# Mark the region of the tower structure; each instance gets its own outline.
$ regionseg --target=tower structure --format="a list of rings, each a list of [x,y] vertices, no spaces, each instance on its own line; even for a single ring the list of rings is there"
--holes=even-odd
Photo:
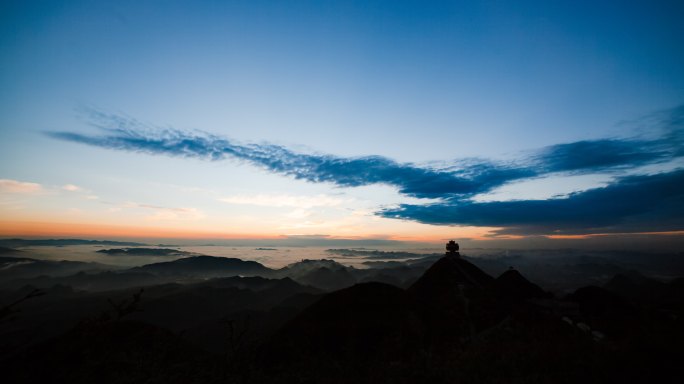
[[[453,257],[460,258],[459,248],[459,244],[454,241],[455,240],[450,240],[446,245],[446,249],[447,251],[445,255],[445,256],[449,256]]]

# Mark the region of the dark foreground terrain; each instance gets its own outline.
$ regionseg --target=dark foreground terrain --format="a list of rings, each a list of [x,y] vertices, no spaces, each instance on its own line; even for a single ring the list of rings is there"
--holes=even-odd
[[[681,383],[684,372],[684,279],[653,280],[633,271],[618,274],[601,286],[585,286],[568,294],[548,293],[511,268],[494,278],[464,258],[454,253],[414,265],[363,272],[347,270],[331,261],[306,261],[281,270],[269,270],[255,262],[190,258],[117,272],[91,271],[56,277],[23,277],[19,288],[6,287],[0,294],[0,377],[3,383],[469,383]],[[14,258],[17,268],[29,266],[28,259]],[[58,265],[71,271],[72,265]],[[34,263],[41,268],[55,267]]]

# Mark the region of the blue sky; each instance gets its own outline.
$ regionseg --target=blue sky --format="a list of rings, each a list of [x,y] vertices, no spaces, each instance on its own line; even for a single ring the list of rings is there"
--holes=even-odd
[[[339,1],[50,2],[10,1],[1,5],[0,42],[0,178],[4,184],[0,205],[6,228],[54,228],[55,232],[92,224],[212,236],[315,234],[349,237],[427,238],[669,231],[681,231],[681,194],[666,194],[667,203],[588,215],[602,202],[594,197],[621,201],[626,186],[652,186],[637,196],[659,196],[665,184],[680,187],[682,108],[684,101],[684,7],[676,1],[595,2],[477,2]],[[230,155],[213,162],[198,153],[171,153],[119,142],[131,135],[158,140],[162,129],[174,129],[175,137],[228,142],[231,148],[266,149],[268,160]],[[588,212],[583,220],[524,219],[527,206],[541,201],[552,214],[579,203]],[[307,160],[304,172],[297,164],[273,165],[274,145],[290,159]],[[323,159],[333,162],[327,170],[309,167]],[[82,140],[104,137],[120,141],[115,144]],[[516,219],[501,214],[503,209],[515,211]],[[496,205],[514,199],[516,207]]]

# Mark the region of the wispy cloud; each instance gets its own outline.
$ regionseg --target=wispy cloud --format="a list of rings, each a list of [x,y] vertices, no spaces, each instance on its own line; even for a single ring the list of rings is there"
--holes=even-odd
[[[305,209],[314,207],[333,206],[338,206],[345,202],[344,199],[332,197],[327,195],[321,194],[313,196],[303,196],[280,194],[259,194],[255,195],[237,195],[220,198],[219,201],[232,204],[251,205],[274,207],[292,207]]]
[[[500,162],[484,159],[459,159],[444,167],[424,166],[411,163],[400,163],[382,156],[373,156],[346,158],[332,155],[299,153],[278,145],[264,144],[240,144],[224,137],[196,131],[190,132],[167,128],[157,128],[126,116],[106,114],[98,111],[87,111],[92,125],[100,130],[99,136],[69,132],[49,132],[55,138],[110,149],[169,156],[198,158],[208,160],[236,159],[275,173],[313,182],[323,182],[345,187],[381,184],[393,186],[402,194],[410,197],[440,199],[440,203],[417,205],[406,204],[378,212],[382,217],[398,218],[434,224],[504,226],[509,229],[549,232],[569,230],[588,231],[603,230],[625,225],[625,221],[640,215],[650,214],[666,219],[668,228],[682,229],[660,206],[649,201],[661,193],[659,181],[674,177],[669,186],[679,183],[679,170],[661,175],[626,177],[626,172],[641,167],[667,163],[684,156],[684,105],[656,113],[642,121],[655,125],[649,130],[656,133],[646,137],[609,138],[558,144],[535,150],[514,161]],[[563,199],[527,200],[512,202],[477,202],[472,198],[514,181],[546,176],[559,173],[577,175],[603,173],[615,174],[614,182],[605,187],[572,194]],[[275,199],[263,196],[249,197],[226,197],[225,202],[263,205],[270,204],[307,204],[295,199]],[[635,202],[630,206],[626,197],[636,194],[643,201]]]
[[[102,204],[110,206],[106,211],[109,213],[115,213],[129,211],[140,215],[143,219],[151,221],[190,221],[199,220],[205,218],[206,214],[202,211],[196,208],[190,207],[172,207],[148,204],[134,202],[130,201],[119,203],[104,201],[98,201]]]
[[[62,189],[66,191],[73,192],[79,192],[84,190],[80,187],[73,184],[67,184],[63,186],[62,185]]]
[[[34,194],[39,193],[44,191],[44,188],[40,184],[36,183],[29,182],[25,182],[9,179],[0,179],[0,193],[21,194]]]
[[[79,186],[72,184],[66,184],[61,187],[61,190],[76,194],[84,199],[89,200],[98,200],[99,196],[95,195],[89,190]]]
[[[266,144],[240,144],[226,138],[200,132],[189,132],[166,128],[155,128],[131,118],[91,111],[94,126],[100,129],[103,135],[94,136],[71,132],[49,132],[48,135],[58,139],[86,144],[110,149],[182,157],[189,157],[215,161],[230,158],[240,160],[276,173],[312,182],[326,182],[345,187],[352,187],[375,184],[384,184],[397,187],[400,193],[416,197],[427,198],[441,197],[446,194],[469,195],[483,192],[508,181],[535,175],[533,170],[489,161],[471,162],[455,170],[444,170],[407,163],[402,163],[380,156],[346,158],[328,155],[298,153],[281,146]]]
[[[150,214],[145,217],[146,220],[155,221],[162,221],[177,220],[188,221],[199,220],[207,216],[200,211],[194,208],[183,208],[181,209],[155,209],[154,213]]]

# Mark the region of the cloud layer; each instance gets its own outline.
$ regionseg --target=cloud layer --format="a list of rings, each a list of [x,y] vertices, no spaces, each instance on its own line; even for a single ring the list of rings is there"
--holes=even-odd
[[[275,173],[311,182],[324,182],[343,187],[383,184],[395,187],[404,195],[420,198],[438,198],[440,203],[424,205],[406,205],[379,210],[378,215],[441,225],[471,225],[505,227],[501,233],[594,233],[598,231],[616,231],[631,228],[636,231],[682,229],[681,191],[684,183],[681,171],[652,175],[616,177],[614,184],[556,199],[507,202],[474,202],[472,197],[492,190],[512,181],[558,173],[578,174],[613,173],[617,175],[642,166],[671,162],[684,156],[684,106],[656,113],[642,120],[649,124],[650,137],[613,138],[558,144],[540,149],[515,161],[505,163],[479,159],[465,159],[454,161],[451,167],[441,168],[399,162],[380,156],[346,158],[331,155],[298,153],[281,146],[266,144],[240,144],[226,138],[205,133],[156,128],[127,117],[88,110],[90,123],[101,131],[100,136],[70,132],[49,132],[53,138],[110,149],[180,157],[189,157],[210,160],[236,159]]]
[[[604,233],[617,232],[644,232],[678,230],[684,228],[684,170],[673,171],[673,172],[650,175],[632,176],[619,178],[616,182],[608,186],[571,194],[564,198],[537,200],[475,202],[470,200],[450,199],[442,203],[426,205],[413,205],[405,204],[395,208],[385,209],[380,212],[383,217],[414,220],[425,223],[443,225],[459,224],[477,226],[503,227],[497,234],[531,235]]]
[[[24,182],[10,179],[0,179],[0,193],[23,194],[33,194],[42,192],[43,188],[40,184],[28,182]]]
[[[324,207],[337,206],[343,203],[343,199],[328,196],[321,194],[314,196],[302,196],[279,194],[258,194],[254,195],[241,195],[227,196],[219,199],[219,201],[232,204],[243,204],[270,207],[291,207],[305,209],[316,207]]]

